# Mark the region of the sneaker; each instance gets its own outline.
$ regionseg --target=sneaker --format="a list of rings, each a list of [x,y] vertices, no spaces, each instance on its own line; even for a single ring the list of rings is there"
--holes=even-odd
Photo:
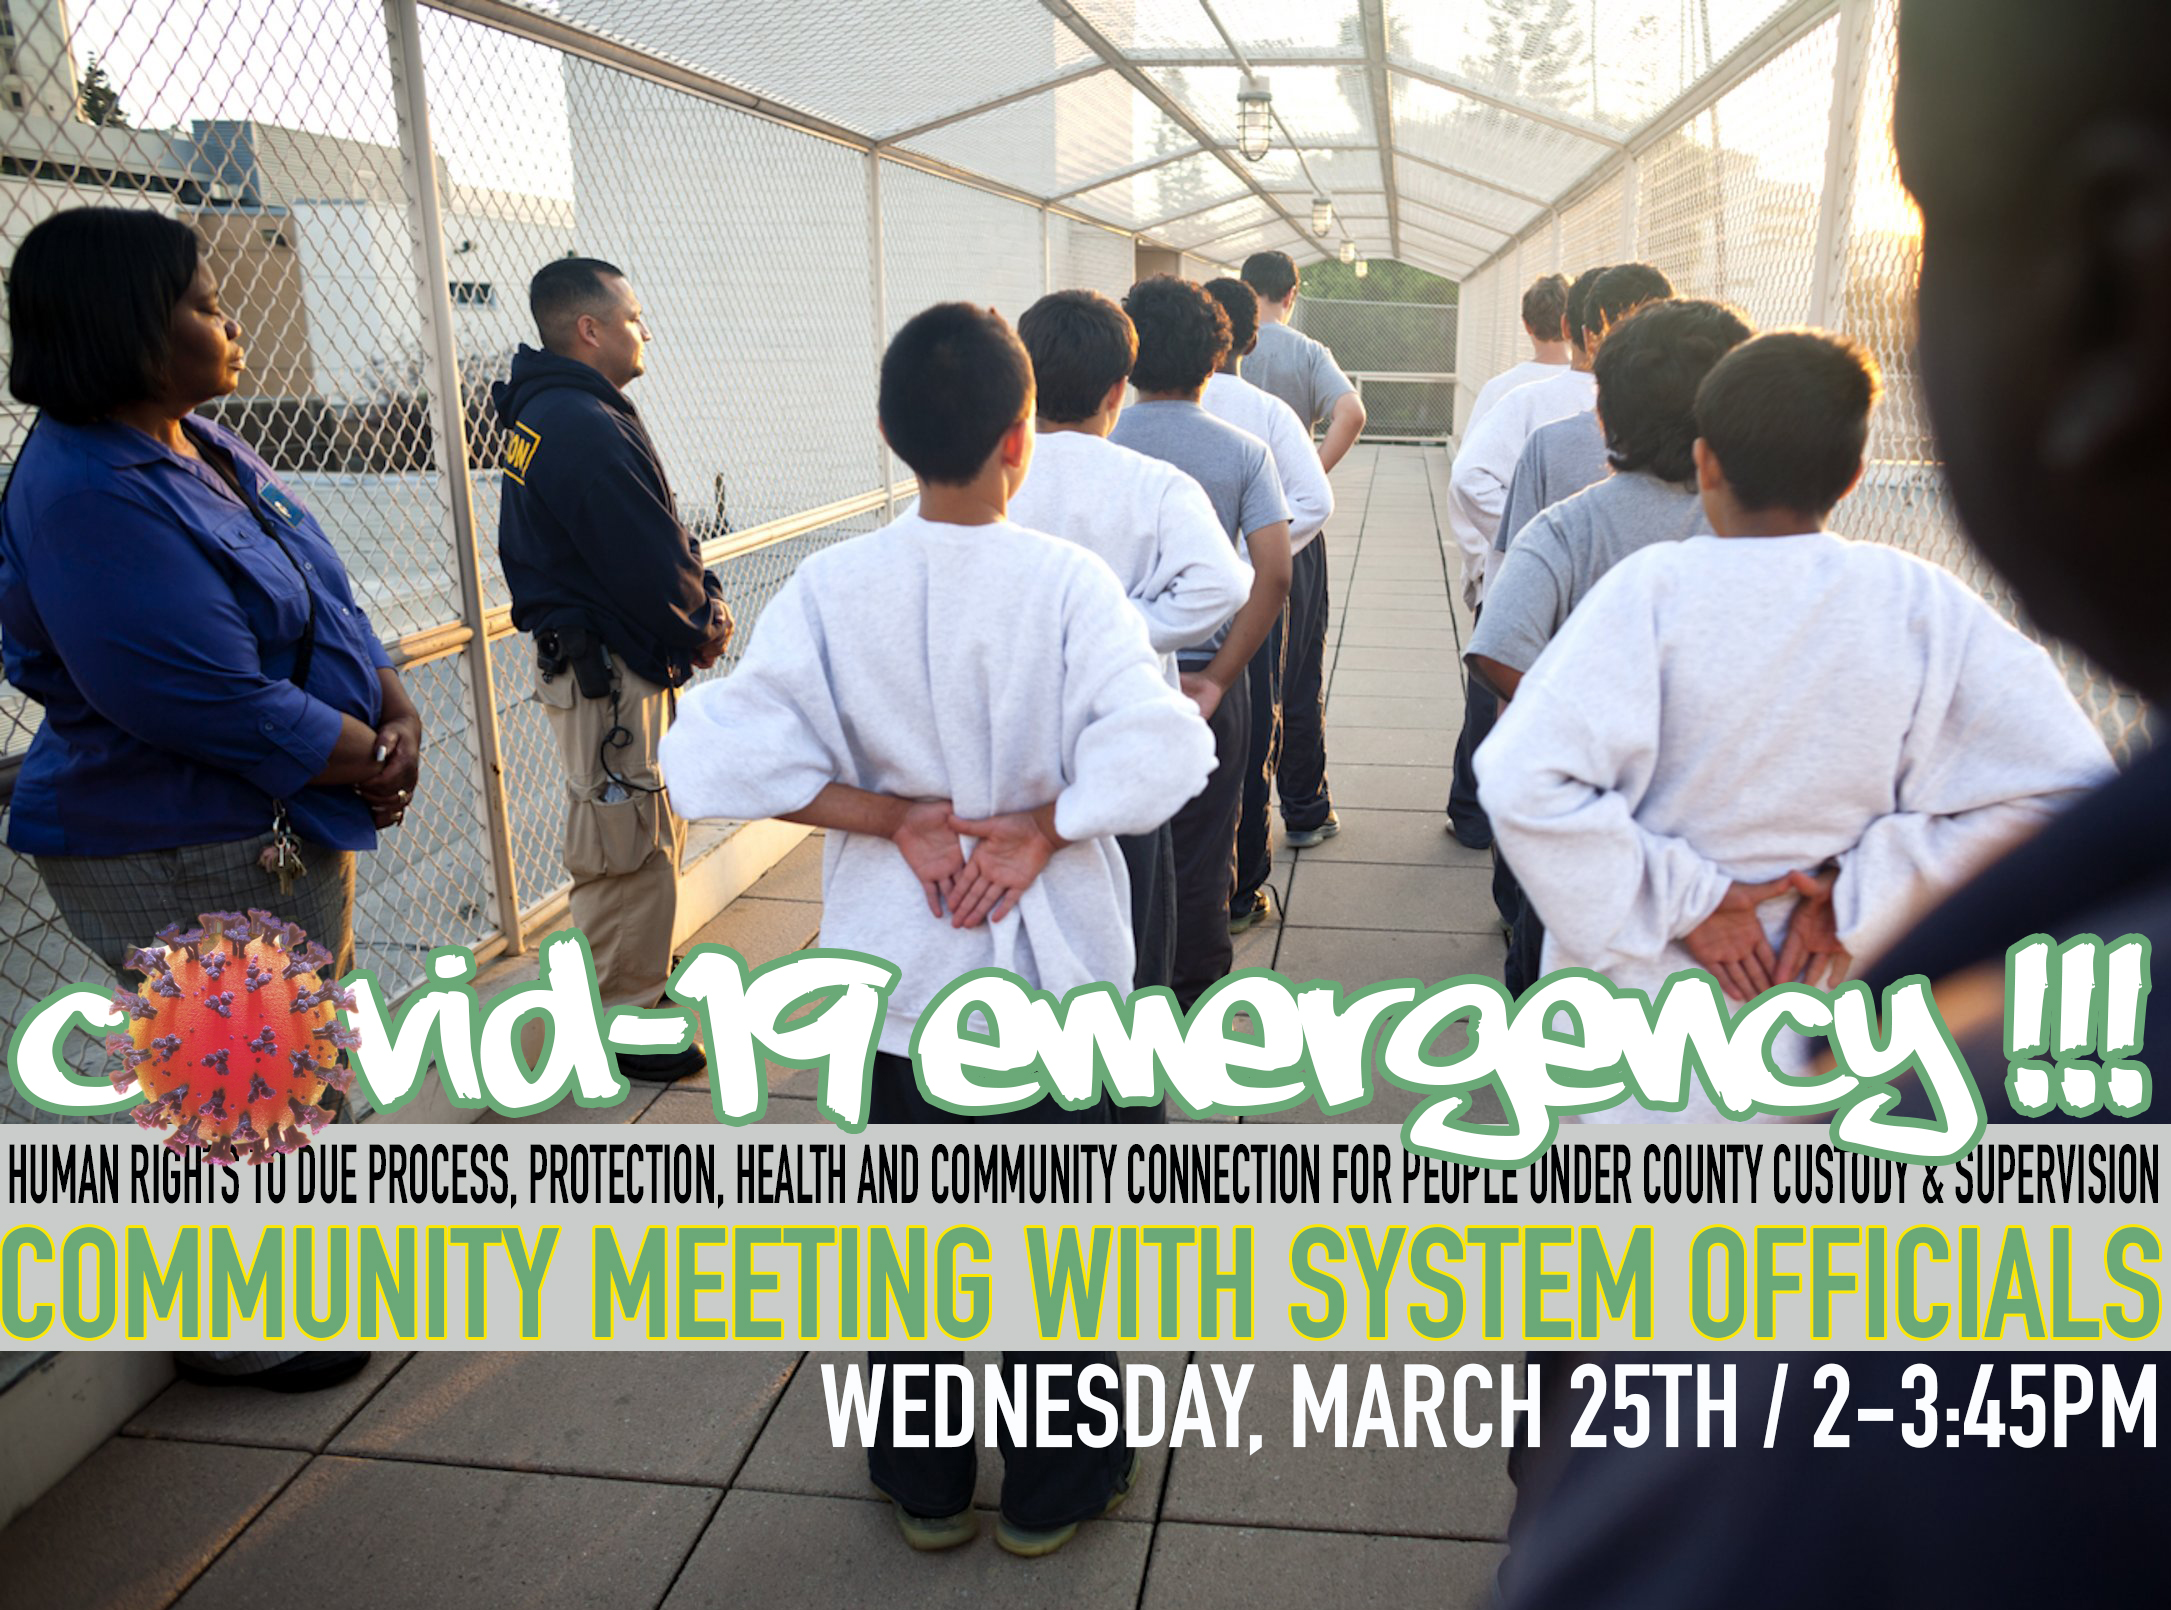
[[[705,1072],[707,1065],[702,1047],[697,1041],[679,1052],[619,1052],[616,1058],[618,1070],[628,1080],[647,1083],[669,1083]]]
[[[996,1534],[997,1545],[1011,1555],[1027,1558],[1043,1557],[1058,1550],[1075,1536],[1081,1523],[1075,1522],[1049,1529],[1035,1530],[1017,1526],[1006,1516],[999,1516]],[[1141,1455],[1134,1450],[1128,1470],[1100,1513],[1102,1518],[1114,1513],[1127,1499],[1137,1480],[1142,1466]]]
[[[372,1356],[366,1351],[320,1351],[300,1353],[264,1368],[238,1373],[218,1370],[198,1363],[185,1354],[175,1356],[176,1371],[182,1379],[199,1385],[215,1387],[252,1387],[287,1394],[319,1390],[342,1384],[361,1371]]]
[[[1307,829],[1289,829],[1285,831],[1284,841],[1290,848],[1299,849],[1314,847],[1337,835],[1341,829],[1338,819],[1332,812],[1319,826]]]
[[[908,1546],[918,1552],[940,1552],[967,1544],[977,1536],[979,1523],[977,1514],[970,1506],[954,1515],[939,1517],[925,1517],[912,1514],[892,1497],[890,1501],[901,1533]]]
[[[1232,912],[1229,922],[1229,932],[1233,935],[1244,933],[1274,913],[1270,893],[1264,887],[1254,892],[1251,905],[1248,909]]]

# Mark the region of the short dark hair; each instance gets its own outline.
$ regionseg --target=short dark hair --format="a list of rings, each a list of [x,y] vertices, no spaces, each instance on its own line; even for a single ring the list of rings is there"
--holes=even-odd
[[[1584,322],[1591,290],[1611,265],[1598,265],[1586,269],[1573,281],[1569,289],[1565,309],[1566,328],[1569,338],[1579,347],[1586,345],[1588,333]]]
[[[1232,345],[1228,317],[1221,304],[1196,282],[1169,275],[1156,275],[1133,285],[1123,304],[1137,331],[1139,348],[1131,379],[1139,392],[1196,392],[1217,369]]]
[[[1127,315],[1113,300],[1093,290],[1069,289],[1046,294],[1022,315],[1016,330],[1031,360],[1039,416],[1053,423],[1076,423],[1096,414],[1112,388],[1129,377],[1137,356],[1138,338]]]
[[[1566,339],[1565,325],[1569,285],[1564,275],[1555,273],[1538,277],[1526,289],[1521,300],[1520,315],[1524,325],[1537,340],[1554,341]]]
[[[1265,300],[1279,302],[1300,286],[1300,274],[1293,260],[1285,251],[1269,250],[1255,253],[1247,257],[1240,270],[1240,277]]]
[[[878,415],[887,444],[923,482],[957,485],[970,483],[985,465],[1006,432],[1026,418],[1034,403],[1034,373],[1024,345],[995,310],[955,301],[932,306],[907,321],[887,347],[880,369]]]
[[[605,280],[627,278],[621,268],[600,259],[570,256],[547,263],[530,279],[529,306],[539,334],[545,345],[554,348],[570,334],[570,325],[582,315],[606,306],[612,298]]]
[[[1594,363],[1598,410],[1614,470],[1624,472],[1642,471],[1669,482],[1691,481],[1695,473],[1693,443],[1698,433],[1695,411],[1698,387],[1719,360],[1754,332],[1732,308],[1707,300],[1664,300],[1645,305],[1610,331]]]
[[[1876,363],[1866,349],[1846,336],[1822,330],[1789,330],[1757,336],[1721,359],[1698,388],[1695,409],[1697,427],[1740,504],[1748,510],[1789,509],[1821,516],[1841,499],[1858,473],[1867,441],[1870,414],[1881,389]]]
[[[1600,275],[1587,294],[1584,312],[1585,340],[1603,333],[1633,310],[1647,303],[1673,297],[1673,287],[1666,275],[1652,264],[1637,262],[1613,266]]]
[[[16,253],[8,277],[8,316],[12,341],[8,379],[13,396],[67,424],[91,424],[121,407],[153,397],[165,382],[171,358],[170,334],[174,311],[197,275],[203,244],[190,226],[149,210],[86,206],[55,213],[28,231]]]
[[[1223,277],[1207,282],[1204,288],[1221,306],[1228,319],[1230,327],[1230,351],[1239,354],[1249,351],[1255,341],[1259,325],[1259,306],[1257,294],[1242,280]]]

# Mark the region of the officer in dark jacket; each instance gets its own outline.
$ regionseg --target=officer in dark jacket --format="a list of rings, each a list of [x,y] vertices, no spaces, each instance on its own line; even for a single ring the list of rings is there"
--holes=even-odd
[[[670,810],[655,757],[675,706],[675,689],[722,656],[734,626],[716,579],[702,565],[698,543],[679,522],[659,454],[623,388],[642,373],[647,331],[638,301],[621,270],[597,259],[567,258],[547,264],[531,281],[530,304],[545,351],[522,347],[492,397],[507,439],[499,547],[516,627],[536,635],[539,693],[560,746],[569,785],[564,861],[572,880],[571,915],[589,942],[604,1006],[650,1005],[659,999],[670,966],[683,824]],[[630,1078],[669,1080],[702,1071],[697,1045],[680,1054],[620,1054],[618,1066]]]

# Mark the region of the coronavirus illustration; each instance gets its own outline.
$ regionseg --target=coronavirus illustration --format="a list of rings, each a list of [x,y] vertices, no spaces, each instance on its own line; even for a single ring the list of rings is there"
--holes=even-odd
[[[193,930],[171,925],[156,936],[155,946],[131,951],[126,966],[147,976],[140,991],[116,991],[112,1004],[128,1016],[127,1033],[109,1035],[105,1048],[119,1060],[110,1075],[117,1091],[140,1090],[145,1099],[132,1116],[145,1130],[171,1130],[164,1143],[176,1153],[199,1147],[214,1163],[233,1164],[294,1151],[330,1116],[317,1102],[327,1087],[345,1091],[352,1076],[339,1054],[360,1045],[359,1034],[337,1021],[336,1012],[354,1006],[353,995],[323,976],[334,958],[299,927],[263,910],[245,913],[204,912]]]

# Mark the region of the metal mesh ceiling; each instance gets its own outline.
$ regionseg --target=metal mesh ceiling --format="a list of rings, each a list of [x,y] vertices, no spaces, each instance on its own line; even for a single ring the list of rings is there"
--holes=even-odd
[[[848,140],[1223,261],[1270,244],[1309,260],[1338,253],[1345,241],[1455,277],[1469,271],[1617,157],[1668,126],[1677,104],[1833,9],[1807,0],[886,0],[794,0],[789,6],[721,0],[431,0],[479,19],[517,9],[620,43]],[[1237,91],[1247,71],[1266,76],[1272,92],[1271,149],[1256,163],[1237,152]],[[1336,202],[1336,224],[1322,237],[1309,227],[1313,196]]]

